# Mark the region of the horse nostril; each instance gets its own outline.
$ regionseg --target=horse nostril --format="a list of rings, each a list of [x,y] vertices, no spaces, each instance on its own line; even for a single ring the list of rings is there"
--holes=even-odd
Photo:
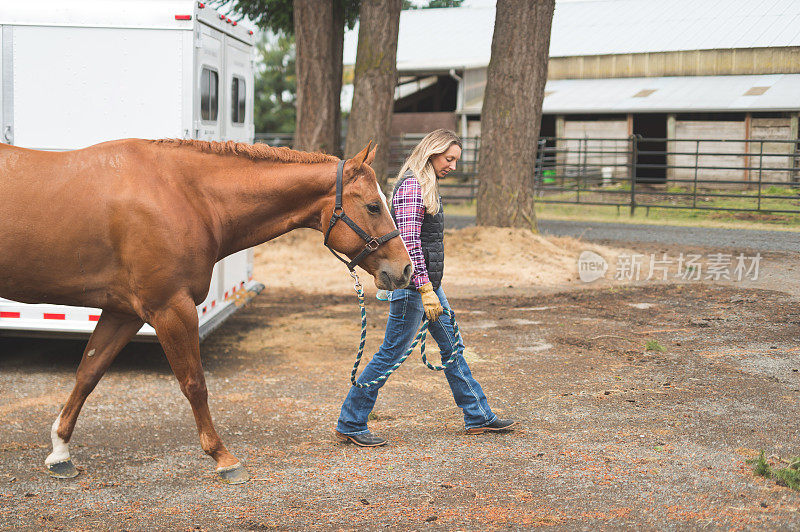
[[[409,280],[413,270],[411,264],[408,264],[404,269],[403,275],[403,279],[407,282]]]

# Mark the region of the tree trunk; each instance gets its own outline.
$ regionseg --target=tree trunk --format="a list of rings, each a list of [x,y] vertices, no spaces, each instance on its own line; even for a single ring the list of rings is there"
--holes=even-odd
[[[550,35],[555,0],[497,0],[496,17],[481,120],[482,131],[478,177],[480,182],[477,201],[477,224],[486,226],[522,227],[537,231],[534,207],[534,174],[543,96],[547,75]]]
[[[396,56],[397,51],[401,0],[374,0],[361,2],[359,17],[360,21],[354,81],[354,95],[348,127],[345,155],[350,158],[357,153],[371,140],[377,143],[378,147],[375,160],[372,165],[381,186],[385,187],[387,180],[390,132],[395,88],[397,81]]]
[[[341,85],[342,51],[340,38],[337,52],[337,30],[343,36],[343,17],[338,0],[294,0],[294,23],[296,46],[297,93],[296,98],[297,112],[294,147],[299,150],[335,153],[339,150],[338,133]],[[338,30],[336,24],[342,26]]]
[[[345,18],[343,2],[340,0],[334,0],[332,23],[332,30],[331,34],[333,55],[332,72],[331,72],[334,96],[334,148],[329,152],[335,155],[342,156],[341,121],[341,96],[343,72],[343,49]]]

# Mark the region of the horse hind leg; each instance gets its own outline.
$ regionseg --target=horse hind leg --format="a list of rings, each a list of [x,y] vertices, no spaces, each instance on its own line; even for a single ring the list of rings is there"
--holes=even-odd
[[[76,383],[65,405],[52,425],[51,434],[53,449],[45,461],[45,465],[50,475],[56,478],[73,478],[79,473],[72,462],[69,450],[69,443],[80,411],[86,399],[122,348],[126,345],[141,327],[144,322],[136,316],[103,311],[94,331],[87,344],[76,374]]]
[[[197,312],[192,299],[185,295],[175,297],[168,307],[154,313],[150,322],[154,327],[169,363],[180,385],[181,390],[188,400],[192,408],[200,438],[201,445],[205,453],[212,457],[217,463],[217,474],[225,482],[231,484],[241,484],[249,481],[249,474],[239,460],[226,449],[214,427],[207,401],[208,395],[200,355]]]

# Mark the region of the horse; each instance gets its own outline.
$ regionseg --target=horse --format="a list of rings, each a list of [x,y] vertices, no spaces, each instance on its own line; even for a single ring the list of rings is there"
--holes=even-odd
[[[51,477],[71,478],[77,475],[68,447],[81,407],[116,356],[146,322],[153,327],[172,370],[192,408],[203,451],[215,460],[217,475],[225,482],[239,484],[250,478],[242,463],[227,450],[214,426],[208,406],[208,394],[200,357],[197,307],[208,294],[214,263],[231,254],[270,240],[296,228],[313,228],[325,233],[325,245],[351,258],[358,256],[378,288],[389,290],[406,286],[414,269],[401,238],[392,238],[397,230],[371,165],[375,155],[370,143],[354,157],[343,162],[334,156],[255,144],[177,139],[123,139],[68,152],[46,152],[0,144],[0,293],[1,297],[25,303],[46,303],[99,308],[102,312],[78,365],[74,388],[51,427],[52,451],[44,462]],[[363,234],[335,221],[346,213],[364,234],[389,236],[388,240],[364,244]]]

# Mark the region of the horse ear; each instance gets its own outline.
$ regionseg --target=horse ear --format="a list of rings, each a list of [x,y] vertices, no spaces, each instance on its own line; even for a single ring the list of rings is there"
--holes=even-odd
[[[370,140],[365,148],[357,154],[354,158],[359,168],[364,164],[370,164],[367,160],[369,158],[369,154],[372,144],[372,140]]]
[[[376,142],[374,146],[372,149],[368,154],[365,160],[365,164],[372,166],[372,162],[373,163],[375,158],[378,145]]]
[[[372,141],[370,141],[366,147],[359,152],[353,157],[346,162],[346,167],[350,172],[354,172],[360,169],[367,160],[369,156],[370,149],[372,145]]]

